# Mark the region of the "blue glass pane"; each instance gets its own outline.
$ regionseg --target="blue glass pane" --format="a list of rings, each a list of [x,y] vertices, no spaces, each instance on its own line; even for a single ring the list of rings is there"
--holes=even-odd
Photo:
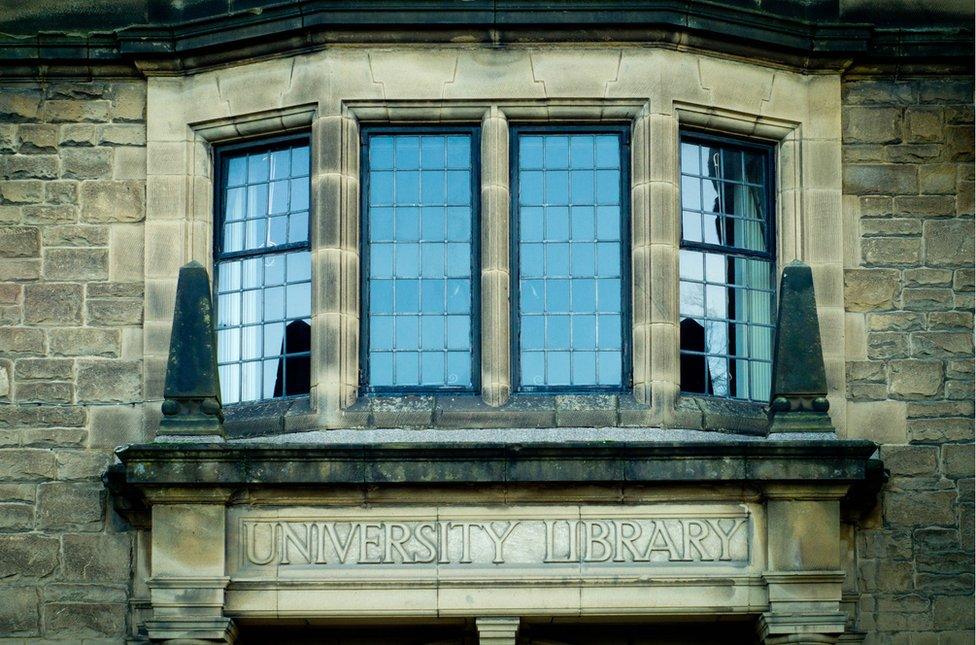
[[[223,233],[215,264],[217,285],[218,365],[222,380],[222,399],[225,404],[290,395],[305,394],[309,391],[310,360],[311,264],[309,251],[282,253],[274,248],[286,244],[308,244],[309,149],[306,144],[235,154],[227,158],[223,190]],[[256,255],[245,259],[221,259],[222,254],[253,251]]]
[[[469,135],[422,134],[418,135],[378,135],[369,137],[366,215],[370,224],[369,272],[370,334],[376,323],[371,318],[376,314],[388,314],[392,338],[383,322],[379,328],[381,338],[368,337],[369,385],[384,387],[468,387],[472,384],[471,363],[472,254],[471,239],[473,222],[471,145]],[[380,357],[380,371],[377,375],[374,356]]]
[[[623,307],[621,235],[622,217],[621,138],[614,134],[532,134],[519,137],[517,219],[519,238],[518,276],[519,282],[519,353],[521,385],[529,387],[622,386],[621,325]],[[603,355],[614,357],[602,368],[599,361]]]

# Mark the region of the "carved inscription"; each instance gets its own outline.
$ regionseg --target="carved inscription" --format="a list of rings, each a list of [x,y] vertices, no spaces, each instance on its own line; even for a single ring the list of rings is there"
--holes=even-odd
[[[748,561],[749,552],[748,521],[746,517],[608,519],[521,519],[482,521],[348,521],[245,520],[241,523],[244,566],[265,566],[456,565],[486,566],[512,564],[604,563],[608,564],[727,563]]]

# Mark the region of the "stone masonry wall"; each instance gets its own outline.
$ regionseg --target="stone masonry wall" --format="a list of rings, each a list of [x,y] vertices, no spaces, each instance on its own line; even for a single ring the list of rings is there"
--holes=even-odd
[[[140,81],[5,86],[0,91],[0,635],[80,642],[91,638],[121,641],[125,636],[132,536],[110,508],[100,477],[111,460],[114,446],[139,439],[126,434],[141,431],[141,376],[143,293],[143,220],[145,197],[145,85]]]
[[[876,513],[862,523],[856,541],[859,600],[858,627],[869,634],[866,642],[902,644],[972,643],[974,578],[973,327],[974,250],[973,79],[848,80],[843,86],[844,198],[854,222],[845,280],[847,319],[849,433],[882,442],[881,455],[891,475]]]

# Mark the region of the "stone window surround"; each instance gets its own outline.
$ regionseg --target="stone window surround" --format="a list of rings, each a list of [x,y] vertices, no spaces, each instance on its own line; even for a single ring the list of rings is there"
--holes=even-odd
[[[322,115],[317,104],[302,104],[183,124],[188,133],[181,160],[154,155],[151,135],[147,219],[147,290],[163,297],[148,297],[146,330],[147,390],[151,398],[162,375],[171,309],[165,310],[167,276],[175,289],[175,267],[171,260],[158,267],[152,262],[153,224],[163,227],[183,245],[182,261],[196,258],[210,265],[212,215],[211,144],[311,128],[313,164],[313,380],[309,409],[301,409],[292,424],[285,418],[282,428],[435,425],[449,427],[543,425],[611,425],[695,427],[701,412],[695,397],[679,396],[677,292],[677,260],[680,215],[678,152],[680,128],[689,127],[774,141],[777,147],[777,268],[798,257],[814,265],[831,397],[844,399],[843,323],[839,133],[823,140],[803,138],[803,120],[790,120],[672,99],[670,109],[659,108],[655,99],[599,98],[584,100],[342,100],[337,114]],[[508,332],[509,195],[508,122],[631,122],[633,397],[569,397],[561,403],[573,411],[557,424],[538,414],[538,402],[560,409],[560,397],[511,394]],[[359,271],[359,124],[456,123],[481,124],[482,274],[482,396],[362,397],[358,399]],[[165,167],[185,180],[186,221],[154,222],[152,176],[166,176]],[[741,415],[743,430],[758,430],[762,419],[756,404],[727,401],[725,423]],[[831,231],[837,244],[817,243],[817,236]],[[834,407],[834,423],[843,426],[843,406]],[[265,405],[264,409],[280,419],[282,408]]]

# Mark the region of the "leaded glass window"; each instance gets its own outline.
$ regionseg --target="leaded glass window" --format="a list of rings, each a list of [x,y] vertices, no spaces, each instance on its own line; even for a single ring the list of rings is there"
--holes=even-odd
[[[761,145],[684,133],[680,152],[682,227],[679,263],[680,285],[680,363],[682,391],[728,398],[768,401],[770,388],[774,320],[773,316],[775,255],[773,246],[772,149]]]
[[[513,195],[513,221],[516,225],[515,262],[517,269],[513,293],[516,305],[517,330],[514,351],[517,364],[517,383],[520,390],[583,389],[619,389],[625,386],[628,337],[626,330],[627,277],[625,184],[627,166],[626,133],[619,129],[579,129],[559,130],[526,128],[517,130],[513,139],[516,167]]]
[[[474,389],[478,349],[473,321],[478,284],[472,280],[477,264],[477,212],[476,169],[473,156],[477,148],[475,131],[376,130],[366,130],[363,158],[366,178],[364,224],[367,313],[364,329],[366,357],[363,383],[372,390]]]
[[[222,400],[226,404],[308,394],[310,385],[310,338],[311,269],[309,243],[309,147],[307,137],[292,137],[269,142],[217,149],[217,232],[215,236],[215,265],[218,360]]]

